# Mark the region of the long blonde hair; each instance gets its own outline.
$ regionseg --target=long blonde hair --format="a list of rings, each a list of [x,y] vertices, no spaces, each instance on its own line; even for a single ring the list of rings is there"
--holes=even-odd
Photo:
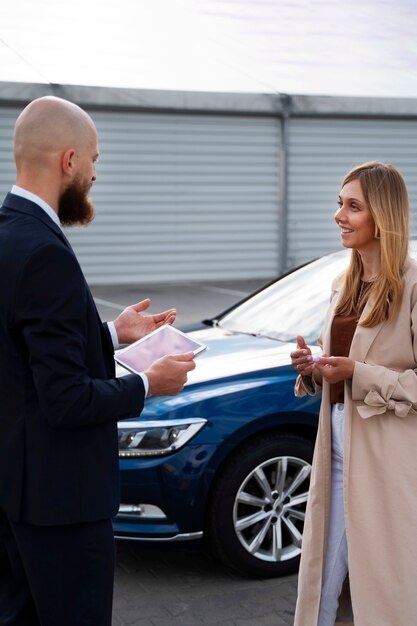
[[[359,181],[367,205],[375,223],[375,237],[380,239],[380,272],[373,284],[370,292],[372,296],[372,307],[360,325],[367,327],[374,327],[380,323],[396,316],[400,308],[403,292],[402,271],[408,252],[409,228],[409,206],[407,189],[401,173],[392,165],[373,161],[364,163],[352,169],[344,178],[342,186],[353,180]],[[361,257],[357,250],[352,250],[350,265],[344,275],[343,293],[340,301],[335,310],[337,315],[346,315],[354,312],[363,269]]]

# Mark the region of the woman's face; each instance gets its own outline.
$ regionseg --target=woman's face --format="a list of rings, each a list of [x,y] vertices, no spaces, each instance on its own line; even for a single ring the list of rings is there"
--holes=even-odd
[[[335,214],[335,221],[339,225],[343,247],[359,250],[359,252],[374,248],[378,241],[375,237],[375,225],[374,220],[364,198],[359,180],[355,179],[345,184],[340,193],[339,200],[339,208]]]

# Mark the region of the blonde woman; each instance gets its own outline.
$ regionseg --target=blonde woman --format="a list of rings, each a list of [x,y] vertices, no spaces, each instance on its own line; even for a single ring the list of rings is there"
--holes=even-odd
[[[347,572],[349,576],[355,626],[412,626],[417,622],[417,264],[408,256],[409,210],[407,191],[403,178],[394,166],[377,162],[369,162],[356,167],[343,180],[335,220],[340,229],[342,244],[352,250],[349,268],[333,283],[330,307],[322,331],[323,356],[314,359],[302,336],[298,337],[298,349],[291,354],[293,365],[298,372],[296,395],[323,393],[304,533],[295,626],[334,626],[339,596]]]

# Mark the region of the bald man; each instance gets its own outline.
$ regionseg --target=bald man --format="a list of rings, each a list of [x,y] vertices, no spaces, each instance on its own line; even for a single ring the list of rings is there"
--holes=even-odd
[[[153,316],[143,314],[151,301],[145,300],[125,309],[113,323],[102,324],[80,267],[60,226],[89,223],[94,217],[94,208],[88,194],[96,178],[95,165],[99,154],[97,132],[90,115],[71,102],[46,96],[30,103],[19,116],[15,129],[16,184],[5,198],[0,215],[0,624],[11,626],[107,626],[111,624],[114,562],[114,543],[111,521],[119,507],[117,419],[137,416],[142,410],[146,394],[174,395],[182,389],[189,371],[194,368],[193,353],[162,358],[141,375],[132,374],[116,380],[113,353],[120,343],[129,343],[176,318],[174,309]]]

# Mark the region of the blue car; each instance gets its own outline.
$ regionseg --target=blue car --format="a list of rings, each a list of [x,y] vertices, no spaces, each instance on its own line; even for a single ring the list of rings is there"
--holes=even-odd
[[[177,397],[150,397],[140,418],[119,422],[119,450],[122,487],[122,504],[113,525],[117,539],[166,542],[204,538],[211,551],[229,566],[245,574],[268,577],[286,575],[297,571],[300,555],[305,511],[320,401],[319,397],[295,398],[294,393],[295,372],[290,364],[290,352],[296,347],[296,335],[302,334],[318,353],[317,339],[329,300],[331,280],[348,264],[348,252],[342,251],[310,263],[273,282],[215,319],[205,321],[202,328],[190,333],[209,348],[196,358],[197,367],[190,375],[185,389]]]

